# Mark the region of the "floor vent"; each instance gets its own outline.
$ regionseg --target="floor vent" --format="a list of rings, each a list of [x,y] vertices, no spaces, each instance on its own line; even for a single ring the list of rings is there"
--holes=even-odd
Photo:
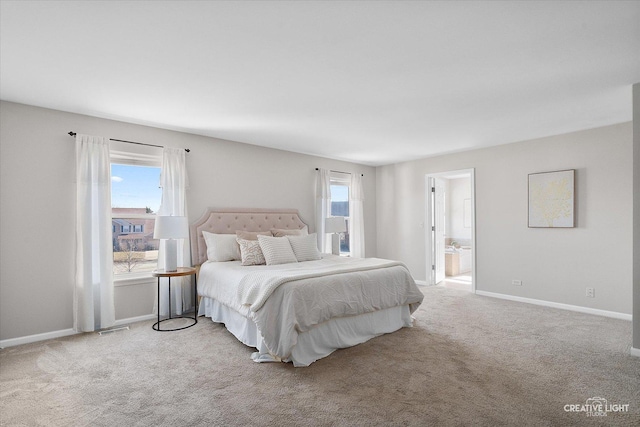
[[[122,326],[124,327],[120,327],[106,330],[102,331],[99,331],[98,334],[101,335],[112,333],[124,330],[129,330],[129,326]]]

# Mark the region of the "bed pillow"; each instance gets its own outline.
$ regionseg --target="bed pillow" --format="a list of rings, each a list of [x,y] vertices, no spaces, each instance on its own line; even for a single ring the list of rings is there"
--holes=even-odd
[[[296,263],[297,260],[290,243],[286,237],[273,237],[258,235],[258,241],[265,258],[267,265],[274,265],[290,263]]]
[[[308,235],[308,230],[307,226],[305,226],[301,229],[271,229],[271,232],[274,237],[283,237],[289,235]]]
[[[256,240],[251,240],[236,238],[238,244],[239,244],[241,256],[241,265],[245,266],[256,265],[262,265],[266,264],[266,261],[260,246],[259,242]]]
[[[272,236],[272,234],[270,231],[264,232],[239,231],[238,231],[236,231],[236,237],[240,239],[258,241],[257,236],[260,235]]]
[[[203,231],[202,232],[207,248],[207,257],[209,261],[221,262],[226,261],[241,260],[241,256],[239,246],[236,240],[236,234],[216,234]]]
[[[321,259],[321,255],[317,247],[317,236],[315,232],[314,234],[299,236],[286,236],[292,248],[298,262],[317,260]]]

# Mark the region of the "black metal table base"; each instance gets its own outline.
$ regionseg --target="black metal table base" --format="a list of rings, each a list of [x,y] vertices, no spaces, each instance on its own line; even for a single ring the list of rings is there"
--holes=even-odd
[[[175,331],[189,328],[197,324],[197,316],[192,317],[184,316],[173,316],[175,317],[171,317],[164,319],[160,320],[153,325],[152,327],[154,330],[163,332],[168,331]],[[175,320],[173,319],[189,319],[193,321],[192,323],[186,326],[180,328],[166,329],[160,329],[160,323],[171,320]]]
[[[193,326],[198,323],[197,317],[198,309],[197,284],[197,278],[194,274],[194,296],[195,300],[194,309],[194,317],[184,316],[171,316],[171,276],[167,277],[168,281],[168,303],[169,317],[161,320],[160,317],[160,275],[157,279],[157,289],[158,293],[157,304],[158,321],[152,325],[152,329],[162,332],[176,331],[186,329]],[[169,329],[160,329],[160,323],[167,321],[175,319],[189,319],[194,321],[190,324],[184,327]]]

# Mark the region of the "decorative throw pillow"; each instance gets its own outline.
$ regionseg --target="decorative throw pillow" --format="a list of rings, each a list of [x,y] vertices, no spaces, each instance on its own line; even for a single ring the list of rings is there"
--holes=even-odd
[[[317,247],[317,233],[312,233],[314,234],[299,236],[285,236],[289,241],[298,262],[317,260],[321,259],[321,255]]]
[[[259,244],[258,240],[249,240],[237,238],[237,243],[239,244],[241,255],[241,265],[245,266],[256,265],[262,265],[266,264],[265,258]]]
[[[259,235],[258,240],[261,249],[264,255],[267,265],[274,265],[298,262],[296,258],[290,243],[286,237],[271,237]]]
[[[271,232],[274,237],[281,237],[289,235],[308,235],[308,230],[307,226],[305,226],[301,229],[271,229]]]
[[[242,231],[238,230],[237,232],[236,230],[236,237],[240,239],[258,241],[257,236],[259,235],[272,236],[272,234],[270,231],[264,232],[260,232]]]
[[[226,261],[240,260],[241,258],[240,250],[237,242],[235,234],[216,234],[203,231],[202,232],[207,248],[207,257],[209,261],[221,262]]]

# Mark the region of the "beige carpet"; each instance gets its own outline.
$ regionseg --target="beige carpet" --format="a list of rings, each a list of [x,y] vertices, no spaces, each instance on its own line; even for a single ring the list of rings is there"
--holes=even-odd
[[[437,287],[423,288],[425,303],[416,313],[416,325],[352,348],[338,351],[306,368],[295,368],[290,364],[256,364],[249,359],[252,350],[239,343],[223,327],[203,318],[194,328],[168,333],[153,332],[150,321],[131,325],[131,330],[103,335],[87,334],[5,349],[0,352],[0,425],[5,426],[310,426],[466,425],[493,426],[640,425],[640,359],[629,356],[631,322],[616,320],[477,296],[461,291]],[[583,404],[592,397],[603,397],[610,404],[629,404],[629,412],[609,412],[606,417],[588,417],[586,413],[564,411],[566,404]]]

